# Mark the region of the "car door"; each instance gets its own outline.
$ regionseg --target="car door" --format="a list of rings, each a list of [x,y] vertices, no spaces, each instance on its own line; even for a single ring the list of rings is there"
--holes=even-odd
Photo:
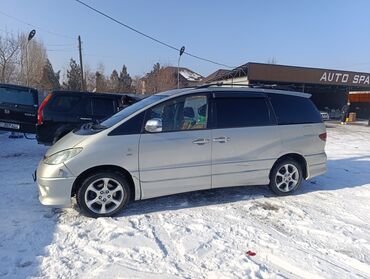
[[[212,188],[231,186],[267,184],[269,180],[269,173],[271,168],[275,161],[281,147],[281,143],[277,125],[269,103],[265,96],[255,93],[241,94],[230,92],[225,93],[221,92],[214,93],[215,113],[215,127],[212,138]]]
[[[142,198],[147,198],[190,191],[211,188],[211,131],[209,128],[209,98],[207,94],[197,94],[184,96],[171,99],[155,106],[146,112],[146,120],[155,119],[162,121],[162,132],[145,132],[140,136],[139,157],[140,178],[142,191]]]

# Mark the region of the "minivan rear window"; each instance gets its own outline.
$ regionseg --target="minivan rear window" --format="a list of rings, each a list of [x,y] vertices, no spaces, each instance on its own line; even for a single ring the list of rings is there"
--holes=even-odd
[[[0,103],[5,103],[21,105],[27,105],[32,106],[35,104],[35,100],[34,96],[31,91],[27,90],[22,90],[10,88],[2,87],[0,87]]]
[[[274,109],[277,119],[279,125],[299,124],[310,123],[321,123],[322,121],[321,115],[315,106],[309,98],[302,97],[290,95],[278,94],[269,94],[270,100]]]

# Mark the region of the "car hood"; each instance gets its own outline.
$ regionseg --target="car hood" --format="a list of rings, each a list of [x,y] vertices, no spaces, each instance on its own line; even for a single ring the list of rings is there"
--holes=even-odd
[[[45,155],[46,157],[61,151],[64,150],[72,148],[79,144],[87,138],[87,136],[79,135],[75,134],[72,132],[70,132],[58,141],[52,146],[49,148]]]

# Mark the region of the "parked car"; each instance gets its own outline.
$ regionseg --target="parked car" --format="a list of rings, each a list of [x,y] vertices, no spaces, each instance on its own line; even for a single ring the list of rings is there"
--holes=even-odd
[[[36,129],[37,116],[38,102],[38,90],[28,87],[21,86],[9,84],[0,84],[0,130],[6,131],[26,133],[35,133]]]
[[[331,120],[330,119],[330,117],[328,112],[324,111],[320,111],[320,114],[324,122],[325,121]]]
[[[83,214],[94,217],[113,216],[119,212],[131,201],[197,190],[234,186],[255,185],[268,185],[276,195],[287,195],[296,191],[304,180],[326,172],[326,155],[324,150],[326,138],[326,129],[319,112],[309,98],[309,94],[266,89],[202,86],[191,89],[181,89],[169,91],[154,95],[136,103],[97,125],[85,126],[67,135],[48,150],[35,173],[42,204],[54,207],[67,207],[71,205],[71,197],[75,196]]]
[[[126,94],[100,93],[61,91],[52,91],[44,100],[38,109],[37,124],[37,130],[36,137],[39,144],[52,145],[65,135],[74,129],[78,128],[83,124],[90,122],[98,122],[113,115],[120,110],[138,101],[139,97]]]

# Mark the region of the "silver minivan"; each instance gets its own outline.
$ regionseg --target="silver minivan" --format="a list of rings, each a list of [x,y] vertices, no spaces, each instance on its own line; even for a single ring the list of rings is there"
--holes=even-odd
[[[36,173],[40,202],[45,205],[56,207],[71,207],[71,198],[75,196],[82,213],[91,217],[112,216],[118,213],[131,201],[191,191],[224,187],[252,185],[268,185],[276,195],[288,195],[297,190],[303,180],[322,174],[326,171],[326,156],[325,152],[326,130],[319,112],[310,99],[310,94],[269,89],[216,86],[201,86],[196,88],[172,90],[151,96],[128,107],[101,123],[84,125],[79,129],[69,133],[50,148],[39,165]]]

